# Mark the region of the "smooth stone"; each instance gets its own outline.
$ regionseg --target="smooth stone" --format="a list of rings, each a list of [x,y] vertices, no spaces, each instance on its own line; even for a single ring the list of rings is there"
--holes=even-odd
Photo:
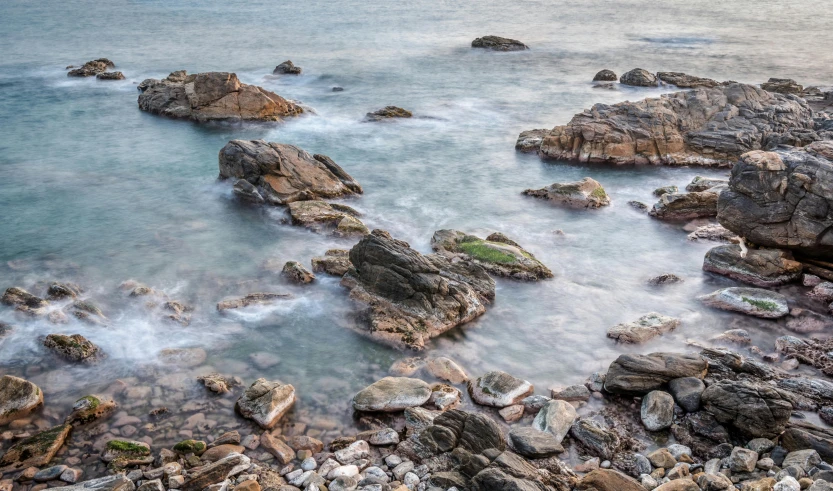
[[[431,396],[431,388],[427,383],[419,379],[404,377],[385,377],[357,393],[352,402],[353,408],[357,411],[373,412],[377,411],[386,412],[397,412],[408,408],[420,406],[426,403]]]

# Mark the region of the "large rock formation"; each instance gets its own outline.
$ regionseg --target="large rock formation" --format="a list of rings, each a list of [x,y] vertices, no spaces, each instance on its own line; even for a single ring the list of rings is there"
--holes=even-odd
[[[434,250],[451,258],[460,257],[472,261],[494,275],[529,281],[534,281],[553,277],[552,273],[547,267],[519,245],[501,233],[493,233],[484,239],[455,230],[444,229],[435,232],[431,240],[431,245]]]
[[[673,93],[636,102],[625,102],[613,105],[597,104],[590,109],[576,115],[568,124],[555,127],[543,139],[539,152],[542,157],[593,163],[675,165],[701,165],[730,166],[745,152],[774,146],[780,143],[806,144],[823,138],[816,130],[812,111],[805,101],[796,97],[772,93],[750,85],[733,84],[726,86]]]
[[[472,320],[485,312],[486,306],[495,296],[495,283],[480,266],[467,262],[453,263],[441,255],[423,255],[414,250],[405,242],[394,239],[386,232],[375,229],[350,250],[350,260],[353,266],[342,280],[342,285],[350,289],[350,298],[364,305],[355,327],[359,332],[386,344],[402,348],[422,349],[428,340],[456,326]]]
[[[702,394],[701,399],[704,410],[712,414],[720,423],[729,423],[748,436],[771,438],[776,436],[783,431],[792,411],[792,405],[789,401],[789,396],[782,391],[764,383],[733,381],[726,380],[710,385]]]
[[[624,394],[643,395],[660,388],[673,379],[684,377],[694,377],[702,379],[706,374],[708,365],[706,361],[698,355],[669,353],[653,353],[648,355],[630,354],[620,355],[610,366],[605,378],[604,387],[608,392]]]
[[[185,71],[178,71],[161,80],[153,79],[146,79],[138,86],[142,92],[138,98],[138,105],[141,110],[160,115],[176,118],[185,118],[200,122],[216,120],[241,121],[280,121],[287,117],[296,116],[304,112],[300,106],[260,87],[241,83],[235,73],[221,72],[210,72],[187,75]]]
[[[809,255],[823,257],[833,255],[833,141],[819,141],[802,148],[782,148],[773,152],[755,151],[744,154],[733,168],[728,190],[721,193],[718,203],[718,221],[725,227],[752,242],[761,246],[791,249]]]
[[[296,146],[260,140],[232,140],[223,147],[219,154],[219,179],[235,179],[234,192],[245,200],[281,205],[297,201],[339,197],[363,193],[362,187],[328,156],[318,154],[312,155]]]

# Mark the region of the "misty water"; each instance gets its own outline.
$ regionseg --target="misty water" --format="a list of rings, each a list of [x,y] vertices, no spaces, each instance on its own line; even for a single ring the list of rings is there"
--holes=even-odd
[[[590,80],[599,69],[677,71],[723,80],[760,83],[771,77],[791,77],[808,86],[833,81],[833,31],[818,12],[829,8],[823,1],[593,1],[371,2],[70,1],[4,0],[0,7],[0,288],[19,286],[41,296],[50,280],[79,283],[110,320],[107,326],[93,326],[73,320],[63,326],[19,317],[9,308],[0,308],[0,320],[16,327],[0,341],[0,374],[22,375],[44,389],[47,420],[59,421],[78,397],[118,386],[152,388],[123,407],[145,421],[148,410],[165,405],[182,418],[201,410],[226,429],[238,424],[229,403],[210,398],[194,377],[212,371],[240,377],[247,385],[260,376],[294,384],[300,399],[290,419],[350,421],[350,397],[406,354],[381,346],[347,329],[354,307],[336,278],[321,275],[313,285],[293,287],[263,263],[296,260],[304,263],[332,248],[350,248],[356,241],[333,238],[283,223],[285,210],[252,207],[235,201],[228,183],[217,182],[219,149],[231,139],[266,139],[328,155],[361,183],[365,195],[344,202],[361,211],[369,228],[381,228],[426,254],[433,231],[450,227],[483,236],[498,230],[515,239],[554,271],[555,279],[532,284],[498,279],[496,300],[482,317],[431,342],[431,354],[447,354],[475,375],[497,368],[531,381],[543,395],[549,386],[577,384],[624,352],[683,351],[688,339],[702,342],[732,327],[748,328],[754,344],[769,352],[776,337],[785,333],[781,321],[757,321],[704,308],[695,297],[735,282],[701,272],[703,256],[715,243],[690,242],[683,223],[663,223],[630,207],[630,199],[653,204],[652,189],[667,185],[685,186],[695,175],[726,177],[729,171],[697,168],[621,167],[546,162],[513,149],[518,132],[561,124],[593,103],[642,99],[671,89],[594,89]],[[149,115],[137,109],[137,82],[176,70],[236,72],[243,82],[259,85],[315,110],[281,124],[203,125]],[[569,210],[521,195],[522,190],[590,176],[602,183],[614,202],[601,210]],[[606,329],[654,310],[683,320],[674,332],[639,346],[619,346],[605,336]],[[99,364],[79,367],[57,360],[41,346],[41,337],[54,332],[85,335],[107,354]],[[190,326],[165,322],[140,299],[130,298],[118,285],[131,278],[195,307]],[[124,81],[67,78],[64,66],[108,56],[127,77]],[[255,291],[288,292],[293,299],[220,316],[217,301]],[[488,33],[520,39],[532,48],[526,52],[499,53],[470,49],[471,39]],[[208,360],[196,367],[165,366],[156,359],[160,349],[203,347]],[[414,119],[378,124],[362,122],[365,113],[392,104],[414,111]],[[304,69],[301,76],[273,76],[273,67],[289,58]],[[660,288],[647,285],[646,279],[664,273],[678,274],[685,282]],[[153,441],[164,442],[179,437],[174,430]],[[255,364],[268,353],[274,364]]]

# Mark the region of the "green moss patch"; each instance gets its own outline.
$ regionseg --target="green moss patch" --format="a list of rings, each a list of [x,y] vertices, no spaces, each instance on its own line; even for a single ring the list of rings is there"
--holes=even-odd
[[[778,304],[774,302],[765,300],[761,300],[751,299],[747,297],[742,297],[743,301],[750,304],[755,307],[762,310],[769,311],[774,311],[778,309]]]
[[[591,196],[599,199],[603,199],[607,197],[606,190],[602,187],[598,187],[592,191]]]
[[[174,445],[173,450],[178,453],[183,454],[199,454],[205,451],[206,447],[205,442],[194,440],[184,440]]]
[[[150,450],[145,446],[132,442],[121,440],[112,440],[107,443],[107,448],[111,450],[143,456],[150,454]]]
[[[507,264],[517,262],[517,258],[513,255],[489,246],[486,242],[481,240],[475,241],[464,241],[459,244],[460,250],[474,259],[486,262]]]

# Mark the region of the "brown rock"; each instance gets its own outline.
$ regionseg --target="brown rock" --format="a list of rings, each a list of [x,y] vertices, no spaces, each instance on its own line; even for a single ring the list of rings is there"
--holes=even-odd
[[[599,491],[645,491],[641,484],[634,479],[618,471],[610,469],[596,469],[584,476],[577,484],[577,488],[584,490],[594,488]]]
[[[261,436],[260,441],[263,448],[278,459],[278,461],[285,465],[292,461],[295,456],[295,451],[284,442],[278,438],[273,436],[268,432],[264,432]]]

